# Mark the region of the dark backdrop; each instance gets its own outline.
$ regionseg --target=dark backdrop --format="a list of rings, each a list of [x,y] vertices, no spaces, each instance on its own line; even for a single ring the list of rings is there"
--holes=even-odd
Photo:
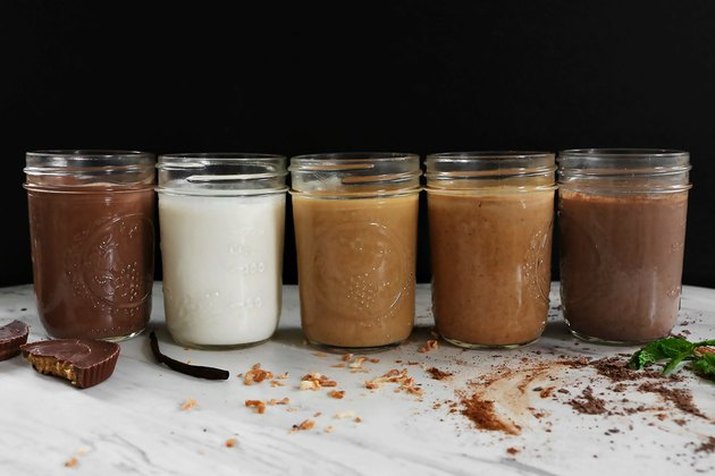
[[[713,1],[549,2],[498,2],[386,1],[377,6],[362,2],[233,2],[230,10],[209,2],[171,3],[42,2],[4,0],[0,5],[0,146],[4,170],[0,175],[4,217],[0,286],[32,281],[26,203],[21,183],[25,150],[43,148],[128,148],[155,151],[258,151],[291,154],[322,151],[385,150],[418,152],[518,148],[553,150],[574,147],[669,147],[690,150],[693,168],[684,283],[715,287],[715,186],[713,156],[715,149],[715,5]],[[291,222],[287,225],[285,281],[295,283],[295,256]],[[419,281],[430,280],[425,228],[420,229]]]

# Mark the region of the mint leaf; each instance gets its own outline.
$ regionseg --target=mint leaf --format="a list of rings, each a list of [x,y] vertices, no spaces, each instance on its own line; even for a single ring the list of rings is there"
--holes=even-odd
[[[683,361],[687,359],[692,358],[692,352],[683,352],[670,360],[670,361],[664,368],[662,372],[663,376],[667,376],[674,372]]]
[[[691,354],[695,345],[682,338],[673,337],[669,337],[649,343],[633,355],[629,363],[632,368],[641,369],[649,365],[665,359],[679,359],[678,363]]]
[[[692,368],[695,372],[704,377],[715,381],[715,352],[712,348],[715,344],[713,339],[692,343],[685,339],[677,337],[668,337],[650,343],[634,353],[629,362],[629,367],[640,370],[649,365],[663,361],[665,365],[662,372],[666,376],[678,370],[684,361],[693,361]]]
[[[696,371],[698,373],[704,377],[715,381],[715,354],[709,353],[704,353],[698,358],[693,362],[693,367]]]

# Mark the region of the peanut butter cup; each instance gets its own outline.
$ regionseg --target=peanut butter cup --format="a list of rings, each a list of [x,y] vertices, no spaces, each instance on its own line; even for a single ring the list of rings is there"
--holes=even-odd
[[[79,388],[87,388],[99,384],[111,376],[116,365],[121,348],[116,343],[87,339],[58,339],[35,342],[21,346],[24,357],[32,364],[34,369],[43,374],[59,376],[66,379]]]
[[[16,320],[15,320],[4,326],[0,327],[0,361],[8,359],[19,354],[21,345],[25,344],[27,340],[29,332],[29,326],[23,322]]]

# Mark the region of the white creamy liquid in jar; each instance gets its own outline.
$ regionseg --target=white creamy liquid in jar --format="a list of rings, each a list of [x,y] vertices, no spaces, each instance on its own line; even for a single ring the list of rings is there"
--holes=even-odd
[[[270,338],[277,326],[281,308],[283,239],[284,233],[285,193],[267,195],[234,197],[176,195],[160,192],[159,197],[164,304],[167,327],[174,340],[183,345],[206,346],[230,346],[255,343]]]

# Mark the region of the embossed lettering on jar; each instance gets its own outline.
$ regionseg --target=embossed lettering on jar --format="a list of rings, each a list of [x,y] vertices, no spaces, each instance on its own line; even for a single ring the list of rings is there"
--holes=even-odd
[[[124,151],[40,151],[27,153],[26,179],[30,219],[34,283],[40,317],[45,328],[51,336],[120,340],[137,334],[145,328],[150,315],[153,278],[154,227],[153,222],[154,192],[154,160],[152,154]]]
[[[292,197],[297,247],[302,327],[307,338],[312,344],[340,348],[371,348],[397,345],[408,337],[412,329],[414,318],[415,256],[419,183],[419,158],[410,154],[355,153],[351,154],[323,154],[294,157],[291,162],[293,185]]]

